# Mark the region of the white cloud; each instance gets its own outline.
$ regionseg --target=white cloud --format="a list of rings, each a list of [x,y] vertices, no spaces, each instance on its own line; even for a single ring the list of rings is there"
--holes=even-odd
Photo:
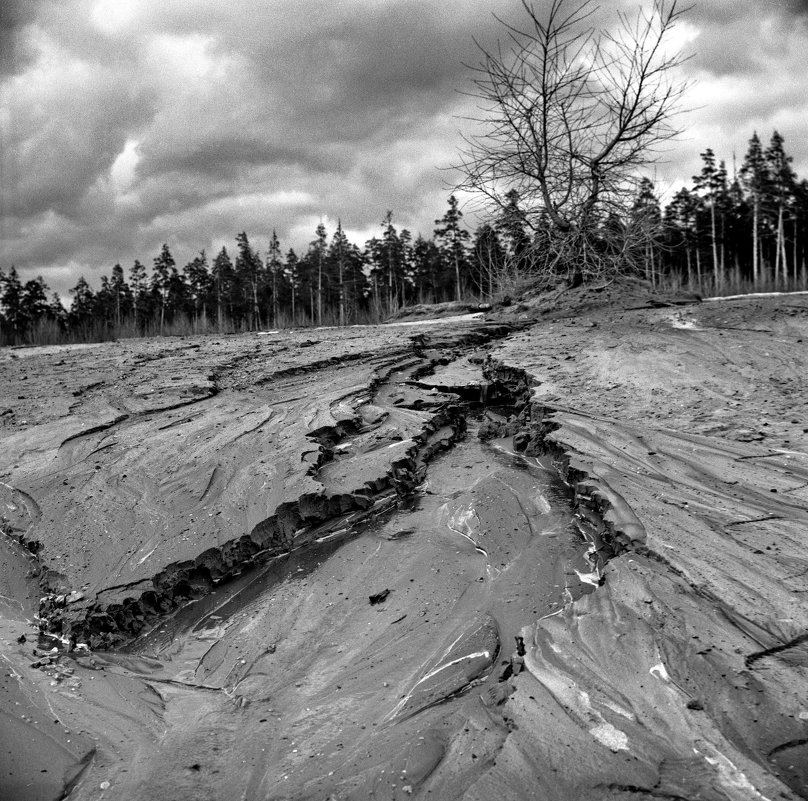
[[[120,193],[124,193],[133,183],[135,176],[135,171],[140,158],[137,148],[139,143],[138,140],[128,139],[122,152],[118,155],[110,168],[110,178],[115,189]]]
[[[90,21],[97,30],[104,34],[112,35],[117,34],[129,28],[135,20],[139,3],[135,0],[96,0],[92,7],[90,14]]]

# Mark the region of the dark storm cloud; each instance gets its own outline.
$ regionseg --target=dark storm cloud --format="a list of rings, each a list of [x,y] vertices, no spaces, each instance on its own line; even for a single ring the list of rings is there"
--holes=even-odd
[[[158,3],[76,0],[58,3],[25,4],[8,27],[38,55],[25,74],[7,83],[12,99],[8,147],[4,148],[4,261],[47,272],[49,264],[72,262],[95,274],[120,258],[145,257],[132,248],[154,249],[162,238],[206,246],[209,240],[256,222],[290,232],[301,226],[299,213],[343,215],[366,228],[394,201],[400,209],[422,211],[424,196],[432,200],[441,182],[439,173],[395,143],[412,140],[419,151],[439,150],[445,127],[430,122],[458,100],[453,91],[462,73],[461,59],[472,55],[472,34],[485,37],[490,21],[488,5],[467,3],[451,10],[427,3],[320,3],[192,2]],[[428,218],[441,211],[430,207]]]
[[[138,172],[142,177],[163,175],[173,172],[185,173],[190,172],[221,179],[232,179],[237,177],[239,172],[254,166],[270,164],[281,165],[297,165],[310,170],[323,170],[326,166],[326,160],[304,148],[286,147],[254,139],[243,139],[233,136],[191,143],[187,149],[161,153],[145,159]]]
[[[23,101],[10,104],[9,111],[13,119],[15,137],[1,155],[4,165],[3,174],[13,192],[3,191],[4,212],[18,216],[34,215],[50,209],[72,217],[79,203],[101,174],[108,170],[125,143],[128,130],[142,118],[123,83],[113,78],[88,84],[81,75],[75,82],[63,75],[58,84],[50,91],[27,93],[23,87],[18,95]]]
[[[787,4],[790,9],[795,13],[801,16],[808,16],[808,0],[790,0]]]
[[[147,264],[166,240],[181,264],[201,248],[213,251],[245,229],[261,248],[274,227],[284,246],[306,247],[320,218],[332,228],[338,216],[358,237],[376,233],[385,210],[393,209],[397,224],[430,235],[434,219],[442,214],[452,174],[438,170],[453,160],[468,99],[456,91],[469,85],[465,63],[477,63],[473,36],[490,43],[503,32],[491,14],[519,19],[517,0],[472,0],[451,4],[428,0],[344,0],[325,4],[318,0],[170,0],[30,0],[0,4],[3,63],[2,235],[0,268],[15,263],[25,273],[41,272],[62,293],[82,271],[93,281],[118,261],[128,266],[137,257]],[[807,2],[753,3],[749,0],[709,0],[692,9],[682,30],[682,44],[696,51],[686,70],[699,81],[693,97],[693,133],[664,169],[673,181],[697,171],[698,152],[709,145],[719,151],[738,139],[742,146],[753,128],[781,125],[789,143],[798,137],[797,118],[805,103],[804,78],[794,68],[803,56]],[[621,0],[620,7],[633,8],[636,0]]]
[[[24,34],[26,27],[35,21],[37,4],[36,0],[7,0],[0,4],[0,77],[18,72],[26,67],[34,57],[34,52],[28,45],[26,38]]]

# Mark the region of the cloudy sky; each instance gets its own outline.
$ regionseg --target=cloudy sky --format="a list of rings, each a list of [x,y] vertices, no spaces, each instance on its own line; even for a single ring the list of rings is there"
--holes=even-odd
[[[274,227],[284,248],[304,249],[320,219],[332,230],[338,217],[358,245],[377,232],[386,209],[394,210],[394,224],[429,236],[457,176],[445,169],[455,157],[468,106],[468,64],[478,61],[472,37],[490,45],[503,31],[491,12],[518,21],[519,0],[96,0],[0,0],[0,269],[15,265],[26,280],[39,274],[65,298],[81,273],[94,285],[119,261],[127,271],[136,257],[148,265],[166,241],[180,266],[202,249],[213,255],[243,229],[262,252]],[[687,133],[656,170],[661,187],[679,185],[699,169],[699,152],[710,146],[731,166],[733,150],[741,161],[750,135],[756,128],[765,141],[778,128],[800,176],[808,176],[808,0],[701,0],[678,31],[678,41],[695,53],[685,68],[694,85],[688,97]],[[615,8],[618,0],[604,0],[604,10]]]

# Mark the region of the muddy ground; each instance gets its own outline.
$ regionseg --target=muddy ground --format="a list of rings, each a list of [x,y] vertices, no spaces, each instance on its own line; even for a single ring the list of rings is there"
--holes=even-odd
[[[387,326],[154,340],[0,351],[0,658],[0,797],[14,799],[665,799],[784,799],[808,797],[808,295],[706,302],[659,296],[636,284],[554,292],[504,309]]]

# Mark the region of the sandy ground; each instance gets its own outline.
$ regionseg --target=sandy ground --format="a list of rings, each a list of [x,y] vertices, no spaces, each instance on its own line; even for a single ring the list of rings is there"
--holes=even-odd
[[[173,798],[767,799],[808,797],[808,562],[804,550],[808,519],[808,298],[799,295],[684,304],[637,285],[558,293],[492,313],[417,325],[118,343],[80,348],[17,349],[0,352],[0,490],[6,537],[0,544],[0,716],[0,796],[23,799]],[[527,407],[508,407],[520,393]]]

